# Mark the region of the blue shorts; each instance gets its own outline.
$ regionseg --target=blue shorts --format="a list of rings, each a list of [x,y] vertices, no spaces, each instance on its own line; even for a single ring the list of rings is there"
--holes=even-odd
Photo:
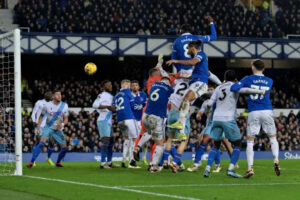
[[[113,135],[112,126],[108,121],[104,120],[100,121],[97,121],[97,125],[99,134],[100,135],[100,139],[104,137],[112,137]]]
[[[172,124],[176,122],[177,120],[178,122],[179,116],[179,111],[177,110],[171,109],[168,114],[167,122],[168,124]],[[191,134],[190,133],[190,119],[188,114],[186,121],[184,134],[185,133],[187,135]],[[178,134],[179,132],[179,130],[177,129],[168,128],[167,131],[167,136],[169,132],[170,133],[173,133]]]
[[[44,138],[48,140],[52,137],[57,144],[61,145],[65,145],[66,143],[65,137],[62,130],[55,130],[50,128],[46,126],[47,127],[41,128],[41,138]]]
[[[212,126],[212,122],[208,123],[207,123],[205,128],[203,129],[201,133],[206,135],[210,135],[211,133]]]
[[[222,135],[223,131],[225,133],[225,137],[230,141],[236,141],[241,139],[240,131],[237,125],[236,121],[232,120],[233,121],[213,121],[212,128],[211,132],[210,137],[216,141],[218,141],[222,140]]]

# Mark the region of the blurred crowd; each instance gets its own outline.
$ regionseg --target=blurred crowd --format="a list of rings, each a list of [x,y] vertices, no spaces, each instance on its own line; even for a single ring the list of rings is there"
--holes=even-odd
[[[15,21],[22,27],[29,27],[32,32],[57,32],[80,33],[132,34],[149,35],[174,35],[178,34],[181,25],[185,23],[191,23],[194,28],[193,33],[203,35],[210,34],[210,26],[204,17],[208,15],[213,17],[216,24],[218,36],[237,37],[257,37],[280,38],[287,34],[300,34],[299,0],[275,1],[279,7],[274,20],[269,13],[269,6],[261,7],[249,10],[245,9],[235,0],[207,0],[203,1],[187,0],[79,0],[75,0],[71,1],[63,0],[20,0],[15,7]]]

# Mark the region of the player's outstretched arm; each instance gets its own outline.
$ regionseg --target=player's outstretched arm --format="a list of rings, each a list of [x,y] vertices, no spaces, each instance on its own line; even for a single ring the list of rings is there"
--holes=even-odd
[[[41,115],[39,117],[37,125],[37,135],[41,134],[40,133],[40,128],[42,123],[42,119],[44,115],[42,112]]]
[[[243,94],[265,94],[266,90],[262,90],[258,89],[249,88],[243,87],[245,88],[241,88],[238,92],[238,93]]]
[[[209,71],[209,80],[213,82],[218,85],[221,85],[222,83],[218,77],[216,75]]]
[[[241,88],[246,87],[248,86],[247,82],[248,78],[247,76],[243,78],[240,82],[236,83],[231,86],[230,91],[235,92],[239,91]]]
[[[184,65],[193,66],[200,62],[201,61],[197,58],[195,58],[191,60],[170,60],[165,63],[169,66],[173,64],[180,64]]]
[[[202,36],[200,35],[196,38],[201,40],[205,43],[206,42],[213,41],[217,39],[217,35],[214,23],[213,22],[213,18],[210,16],[206,16],[205,19],[207,19],[209,22],[211,26],[211,34],[209,35]]]

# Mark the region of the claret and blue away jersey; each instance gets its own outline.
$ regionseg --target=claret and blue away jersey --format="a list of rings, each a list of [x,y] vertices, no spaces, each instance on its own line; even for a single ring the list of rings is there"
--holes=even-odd
[[[192,84],[194,82],[200,81],[205,83],[208,84],[209,73],[208,66],[208,59],[206,55],[203,51],[200,51],[193,57],[199,60],[200,62],[197,63],[194,68],[192,75],[192,81],[191,79],[190,84]]]
[[[151,114],[158,116],[162,118],[166,118],[167,116],[167,107],[170,95],[174,92],[173,88],[163,82],[155,82],[151,87],[149,95],[149,98],[145,112],[145,113],[150,115]]]
[[[211,35],[204,36],[198,35],[193,35],[190,33],[185,33],[180,36],[175,40],[173,44],[172,55],[171,54],[172,59],[177,60],[190,60],[192,59],[188,52],[188,46],[189,42],[199,40],[199,39],[206,43],[217,39],[217,36],[214,24],[212,22],[211,24]],[[174,64],[174,65],[177,69],[178,73],[181,69],[188,70],[193,68],[193,66],[189,66],[178,64]]]
[[[265,90],[267,91],[265,95],[257,94],[248,95],[248,111],[250,112],[260,110],[272,110],[272,104],[270,100],[270,92],[273,84],[273,80],[272,79],[265,76],[263,75],[255,74],[253,75],[244,77],[240,82],[236,83],[231,87],[231,91],[235,92],[239,90],[244,87],[246,87],[256,89]]]
[[[117,93],[113,100],[113,104],[116,110],[117,116],[117,121],[119,122],[130,119],[135,119],[135,117],[132,110],[133,110],[134,106],[134,98],[131,93],[131,90],[129,89],[121,89],[120,92]]]
[[[147,97],[146,93],[142,92],[138,92],[138,94],[136,95],[132,93],[132,94],[134,98],[134,106],[133,113],[135,117],[136,120],[139,121],[141,120],[144,106],[145,106],[147,101]]]

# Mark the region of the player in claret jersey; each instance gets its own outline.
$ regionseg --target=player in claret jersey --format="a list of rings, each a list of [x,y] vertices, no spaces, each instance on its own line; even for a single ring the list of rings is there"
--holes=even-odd
[[[249,111],[247,127],[247,147],[246,151],[248,163],[248,170],[246,173],[245,177],[248,178],[254,175],[253,165],[254,155],[253,147],[254,143],[255,136],[259,134],[261,127],[265,133],[269,136],[272,152],[274,159],[274,167],[275,173],[278,177],[280,175],[279,158],[278,159],[279,151],[279,147],[278,142],[276,136],[276,130],[275,123],[273,117],[273,111],[272,104],[270,100],[270,92],[273,84],[273,80],[263,75],[264,67],[264,62],[260,60],[254,60],[252,63],[252,67],[253,75],[244,77],[241,81],[235,84],[231,87],[231,91],[237,91],[243,87],[247,87],[257,89],[265,90],[267,94],[261,95],[258,94],[254,95],[248,95],[248,111]]]
[[[158,165],[160,159],[164,149],[165,127],[165,120],[167,116],[167,107],[170,95],[172,94],[174,90],[170,85],[170,79],[167,77],[163,77],[161,82],[155,82],[152,86],[150,90],[149,98],[145,112],[143,115],[143,123],[148,133],[152,134],[152,139],[156,142],[156,146],[151,164],[150,172],[159,172]]]

